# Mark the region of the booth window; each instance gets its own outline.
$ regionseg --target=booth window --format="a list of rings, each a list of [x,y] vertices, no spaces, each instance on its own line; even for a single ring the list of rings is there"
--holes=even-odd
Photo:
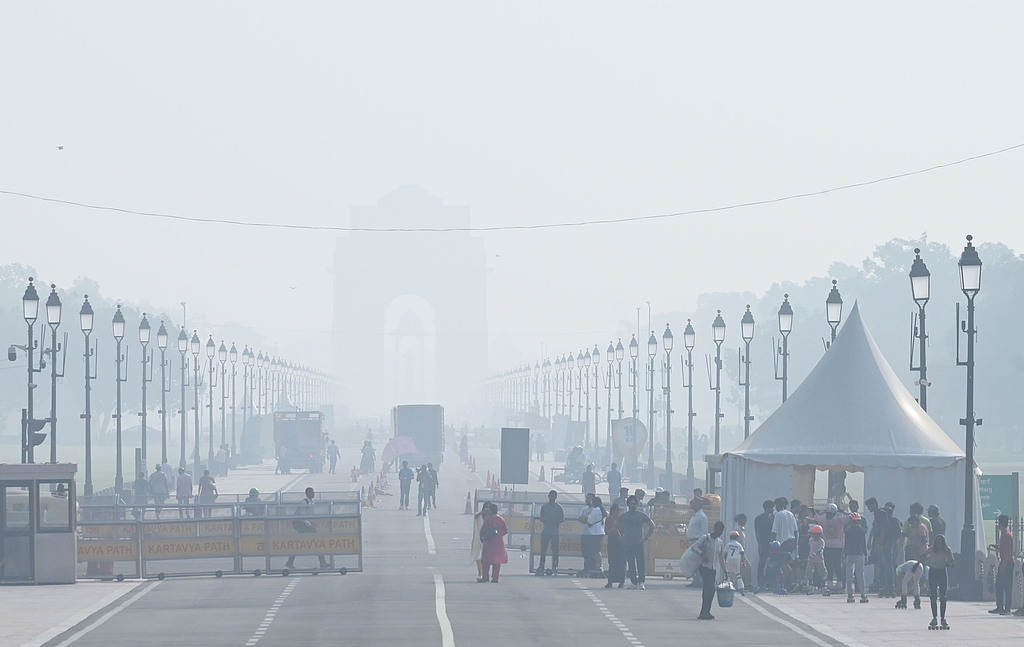
[[[39,516],[37,522],[37,527],[40,532],[71,532],[73,520],[71,508],[72,502],[72,496],[70,495],[71,481],[42,481],[37,483],[37,493],[39,504]]]
[[[7,482],[5,487],[0,488],[0,495],[3,499],[4,513],[4,530],[28,530],[30,520],[30,507],[28,485],[20,486]]]

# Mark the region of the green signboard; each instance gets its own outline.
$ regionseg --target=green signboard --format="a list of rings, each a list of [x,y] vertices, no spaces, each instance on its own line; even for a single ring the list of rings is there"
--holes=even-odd
[[[1001,514],[1014,515],[1014,492],[1016,485],[1014,475],[985,475],[978,478],[982,514],[984,520],[995,520]]]

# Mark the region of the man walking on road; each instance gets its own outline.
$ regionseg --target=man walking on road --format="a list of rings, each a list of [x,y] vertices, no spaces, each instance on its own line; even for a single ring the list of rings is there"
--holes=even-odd
[[[328,457],[330,462],[329,473],[334,474],[336,471],[336,465],[340,455],[340,451],[337,446],[335,440],[331,440],[331,443],[328,448]]]
[[[186,471],[183,467],[179,467],[176,485],[176,498],[179,509],[179,518],[190,518],[190,513],[188,507],[193,491],[193,484],[192,475]]]
[[[154,499],[156,518],[159,520],[162,508],[169,494],[169,485],[167,479],[160,466],[158,465],[149,477],[149,489],[150,493]]]
[[[296,515],[310,515],[314,514],[315,490],[311,487],[305,488],[305,497],[295,512]],[[292,522],[297,532],[305,534],[316,534],[316,528],[309,519],[297,519]],[[320,569],[325,569],[329,567],[328,562],[323,554],[318,555]],[[293,555],[286,560],[285,569],[291,569],[295,568],[294,561],[297,556]]]
[[[772,539],[772,532],[774,504],[770,499],[763,502],[763,513],[755,517],[754,523],[755,537],[758,548],[758,563],[757,586],[755,592],[759,592],[764,588],[765,572],[765,568],[770,550],[770,546]]]
[[[411,483],[414,477],[414,474],[411,468],[409,468],[407,460],[403,460],[401,469],[399,470],[398,475],[400,486],[400,510],[408,510],[410,497]]]
[[[612,463],[605,476],[608,485],[609,499],[609,505],[615,502],[615,499],[619,494],[621,487],[622,476],[616,463]]]
[[[687,525],[686,534],[690,544],[694,544],[705,535],[709,533],[709,521],[703,507],[706,500],[702,495],[698,494],[701,490],[695,490],[695,496],[691,499],[690,506],[693,513],[691,519]],[[701,575],[699,571],[693,578],[692,582],[687,586],[691,588],[697,588],[702,586]]]
[[[702,557],[702,562],[699,568],[703,582],[702,587],[702,607],[697,619],[708,620],[715,619],[710,610],[715,596],[716,580],[716,571],[720,564],[723,569],[725,568],[724,547],[721,537],[724,531],[725,525],[723,521],[716,521],[711,532],[700,539],[697,546],[704,545],[698,549]]]

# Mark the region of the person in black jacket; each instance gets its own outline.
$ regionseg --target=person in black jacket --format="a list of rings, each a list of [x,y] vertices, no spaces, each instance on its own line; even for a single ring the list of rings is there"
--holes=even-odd
[[[766,499],[763,503],[763,513],[755,517],[754,524],[755,536],[758,548],[758,589],[761,589],[765,576],[765,568],[770,550],[770,546],[772,539],[772,533],[774,502]]]

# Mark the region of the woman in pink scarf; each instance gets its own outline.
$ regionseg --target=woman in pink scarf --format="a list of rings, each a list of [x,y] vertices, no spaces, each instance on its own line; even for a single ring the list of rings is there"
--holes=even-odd
[[[499,579],[500,565],[509,562],[504,538],[508,533],[508,528],[505,519],[498,514],[497,506],[492,503],[484,519],[480,532],[480,539],[483,546],[482,552],[483,578],[479,581],[486,582],[490,570],[490,582],[497,583]]]

